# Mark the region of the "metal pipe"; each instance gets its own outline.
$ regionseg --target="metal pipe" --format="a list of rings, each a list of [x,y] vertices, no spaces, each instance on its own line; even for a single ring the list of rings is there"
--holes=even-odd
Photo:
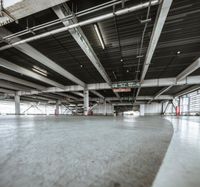
[[[29,30],[27,29],[20,31],[16,33],[8,35],[8,36],[3,37],[3,39],[10,39],[15,36],[26,32]]]
[[[112,1],[95,6],[76,13],[75,14],[76,17],[80,17],[97,11],[113,6],[121,3],[121,1],[112,0]],[[54,25],[61,23],[61,22],[69,20],[74,18],[73,15],[69,15],[61,19],[57,19],[44,23],[40,25],[39,25],[29,28],[33,31],[37,31]],[[25,30],[17,32],[18,33],[13,34],[3,37],[3,39],[9,39],[9,40],[20,36],[25,35],[31,32],[27,29],[25,29]],[[130,0],[125,0],[128,1]]]
[[[51,21],[47,23],[42,24],[37,26],[32,27],[28,29],[26,29],[17,33],[13,34],[3,37],[3,39],[10,40],[14,38],[19,37],[23,35],[31,33],[30,32],[31,29],[33,32],[36,31],[52,26],[60,23],[63,21],[67,21],[68,20],[73,19],[72,15],[70,15],[62,19],[56,19],[58,20]]]
[[[76,14],[75,13],[76,17],[78,17],[83,16],[89,13],[91,13],[101,10],[107,8],[111,7],[115,5],[121,4],[123,2],[121,1],[112,1],[105,3],[98,6],[94,7],[91,8],[80,12]],[[129,1],[131,0],[127,0],[125,2]],[[89,9],[89,12],[88,11]]]
[[[84,13],[84,12],[92,10],[103,6],[106,6],[112,3],[120,2],[121,3],[120,1],[116,0],[112,0],[110,1],[105,3],[92,7],[85,10],[80,11],[80,13]]]
[[[133,12],[139,10],[146,8],[149,6],[149,2],[147,2],[145,3],[133,6],[129,8],[119,10],[115,12],[110,13],[100,16],[89,19],[78,23],[72,24],[74,25],[68,25],[70,26],[60,28],[38,35],[22,40],[8,45],[6,45],[0,48],[0,51],[2,51],[13,47],[21,44],[33,41],[44,38],[48,36],[60,33],[74,28],[83,26],[94,23],[99,22],[104,20],[109,19],[115,16],[118,16]],[[152,6],[157,5],[159,4],[159,0],[153,0],[151,3]]]

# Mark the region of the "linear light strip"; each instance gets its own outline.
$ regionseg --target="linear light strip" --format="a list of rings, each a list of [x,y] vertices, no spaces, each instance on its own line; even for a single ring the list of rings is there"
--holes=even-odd
[[[32,68],[33,72],[34,70],[35,72],[40,74],[44,76],[47,76],[47,74],[38,70],[34,68]]]
[[[99,40],[103,49],[105,49],[105,46],[101,35],[98,27],[97,24],[94,24],[94,27],[97,34]]]
[[[39,67],[34,65],[33,68],[43,73],[47,74],[47,71],[43,69],[39,68]]]

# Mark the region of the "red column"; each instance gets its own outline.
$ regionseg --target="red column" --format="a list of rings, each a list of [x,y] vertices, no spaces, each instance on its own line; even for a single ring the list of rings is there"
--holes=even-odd
[[[178,106],[176,106],[176,116],[180,116],[180,107]]]

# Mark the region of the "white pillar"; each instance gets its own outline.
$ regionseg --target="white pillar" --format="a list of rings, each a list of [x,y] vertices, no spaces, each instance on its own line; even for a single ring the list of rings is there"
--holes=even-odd
[[[104,102],[104,115],[107,115],[107,104],[105,99]]]
[[[144,104],[140,104],[140,116],[144,116],[145,109],[145,105]]]
[[[59,115],[60,102],[60,100],[57,100],[56,105],[55,114],[58,115]]]
[[[17,94],[16,93],[14,98],[15,100],[15,115],[20,115],[20,96]]]
[[[89,105],[89,91],[85,89],[83,92],[84,96],[84,115],[88,115]]]

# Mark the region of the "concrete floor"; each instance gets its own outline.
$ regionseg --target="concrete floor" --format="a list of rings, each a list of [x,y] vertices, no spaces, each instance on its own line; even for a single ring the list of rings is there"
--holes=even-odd
[[[173,125],[174,130],[174,134],[168,150],[162,165],[156,178],[153,187],[200,187],[200,117],[166,117]]]
[[[24,117],[0,116],[0,187],[80,187],[103,187],[146,187],[151,186],[169,145],[173,132],[170,122],[159,117],[120,118],[108,117],[73,117],[62,116],[56,117],[52,116],[46,117]]]

